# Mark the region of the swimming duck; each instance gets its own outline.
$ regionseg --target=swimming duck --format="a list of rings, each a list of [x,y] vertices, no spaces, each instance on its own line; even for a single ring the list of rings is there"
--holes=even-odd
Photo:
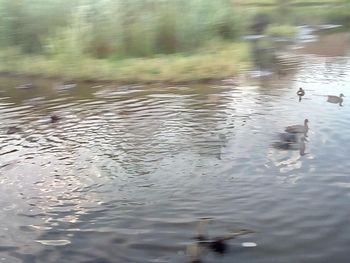
[[[202,262],[201,259],[202,249],[208,249],[216,253],[220,254],[224,254],[228,250],[228,246],[227,241],[235,238],[239,236],[255,232],[247,229],[242,229],[236,232],[234,232],[222,237],[211,238],[204,234],[203,233],[205,223],[206,224],[210,222],[207,219],[200,222],[197,229],[198,233],[195,239],[198,242],[187,247],[187,253],[191,259],[190,263],[198,263]]]
[[[55,123],[59,121],[61,118],[60,116],[53,114],[55,115],[51,115],[50,117],[50,121],[51,123]]]
[[[288,126],[285,128],[285,132],[290,133],[305,133],[305,134],[307,133],[309,128],[308,125],[308,119],[305,119],[304,121],[304,125],[296,125]]]
[[[300,96],[304,96],[305,95],[305,91],[301,88],[299,88],[298,92],[297,90],[297,95]]]
[[[233,239],[239,236],[251,233],[253,233],[253,231],[245,229],[242,229],[238,231],[227,235],[227,236],[211,238],[208,237],[203,235],[199,235],[195,238],[198,242],[200,246],[201,245],[207,248],[208,248],[214,252],[219,254],[223,254],[227,252],[228,246],[226,241]]]
[[[338,96],[330,95],[327,96],[327,102],[338,104],[338,102],[341,107],[343,105],[341,105],[343,101],[343,97],[345,97],[342,93]]]
[[[17,133],[21,131],[21,128],[15,127],[16,126],[12,126],[10,127],[9,127],[6,133],[7,135],[8,133],[8,135]]]
[[[299,103],[301,101],[303,96],[305,95],[305,91],[301,88],[299,88],[299,91],[298,89],[297,94],[299,98]]]

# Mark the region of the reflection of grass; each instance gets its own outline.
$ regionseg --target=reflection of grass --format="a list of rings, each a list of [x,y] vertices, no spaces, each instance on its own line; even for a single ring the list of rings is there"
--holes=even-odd
[[[291,25],[277,25],[271,24],[273,25],[269,25],[266,31],[267,34],[272,36],[289,37],[293,36],[296,32],[296,27]]]
[[[215,42],[201,49],[197,53],[185,54],[164,55],[151,58],[133,58],[118,60],[101,60],[81,57],[77,58],[67,57],[63,58],[61,57],[49,58],[42,56],[24,56],[14,53],[10,57],[8,50],[0,61],[0,71],[15,72],[30,74],[39,74],[45,76],[65,76],[78,79],[90,79],[94,80],[105,79],[129,82],[151,82],[155,81],[176,82],[197,81],[201,80],[218,79],[234,75],[241,69],[248,65],[248,46],[244,43],[235,43]]]

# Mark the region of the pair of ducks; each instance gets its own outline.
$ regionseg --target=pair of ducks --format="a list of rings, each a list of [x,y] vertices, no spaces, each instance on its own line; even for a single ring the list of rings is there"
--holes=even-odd
[[[327,95],[327,102],[331,103],[338,104],[342,107],[343,97],[345,97],[342,93],[338,96],[331,95]],[[297,95],[299,96],[299,100],[300,102],[302,98],[305,94],[305,91],[301,88],[299,88],[298,92],[297,90]]]

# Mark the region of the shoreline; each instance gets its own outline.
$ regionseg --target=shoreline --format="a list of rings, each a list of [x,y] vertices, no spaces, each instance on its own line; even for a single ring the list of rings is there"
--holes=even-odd
[[[222,84],[224,80],[236,78],[239,73],[233,75],[229,75],[225,77],[216,78],[212,77],[203,78],[191,80],[184,80],[180,81],[166,80],[162,81],[152,80],[137,81],[131,80],[104,79],[92,78],[73,78],[57,75],[48,76],[43,74],[32,74],[16,72],[8,72],[2,71],[4,72],[0,72],[0,78],[18,78],[34,80],[61,81],[65,80],[67,81],[79,84],[104,84],[127,85],[156,85],[160,84],[165,85],[182,85],[205,84]]]
[[[15,77],[24,76],[30,78],[38,78],[62,81],[66,80],[87,83],[106,83],[139,84],[165,83],[172,84],[210,83],[237,76],[241,71],[251,67],[249,43],[245,42],[218,42],[216,41],[192,53],[179,53],[142,58],[128,58],[112,60],[110,59],[97,59],[81,56],[50,57],[42,56],[27,56],[19,53],[7,57],[3,55],[0,64],[0,76],[10,76]]]

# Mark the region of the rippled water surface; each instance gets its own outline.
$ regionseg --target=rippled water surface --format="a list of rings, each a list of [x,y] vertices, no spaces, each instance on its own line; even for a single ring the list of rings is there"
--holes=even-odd
[[[168,86],[158,85],[150,86],[82,85],[66,90],[60,90],[52,83],[42,83],[35,89],[14,89],[18,85],[23,84],[23,79],[3,78],[0,83],[0,262],[70,263],[143,262],[186,262],[186,246],[192,243],[199,219],[205,217],[214,219],[208,227],[209,235],[218,236],[243,228],[253,229],[255,233],[229,241],[230,251],[221,257],[210,253],[203,257],[204,262],[249,262],[254,263],[289,262],[349,262],[350,226],[350,164],[349,159],[350,137],[350,60],[347,56],[329,57],[305,55],[295,74],[262,80],[244,81],[239,87],[228,85]],[[287,125],[302,124],[306,117],[309,121],[309,131],[303,156],[298,149],[283,150],[272,146]],[[345,95],[343,106],[329,103],[324,95]],[[295,92],[302,86],[307,93],[299,103]],[[22,131],[12,134],[6,134],[10,126],[20,127]],[[56,123],[49,123],[52,113],[63,117]],[[242,242],[255,242],[257,247],[242,247]]]

